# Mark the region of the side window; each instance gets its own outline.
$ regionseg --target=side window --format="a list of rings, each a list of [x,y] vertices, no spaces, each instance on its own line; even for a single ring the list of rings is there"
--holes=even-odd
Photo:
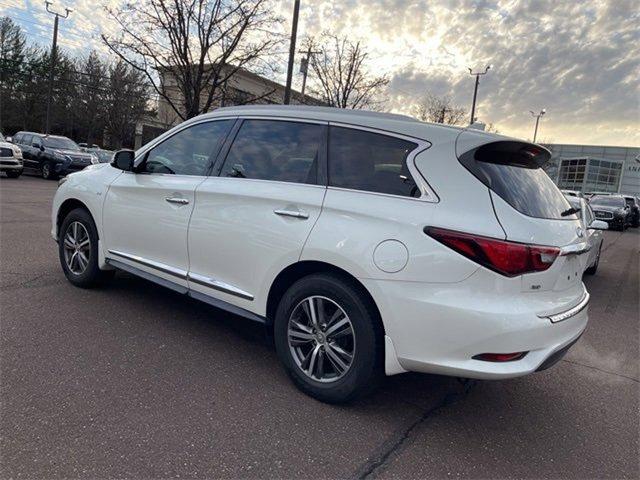
[[[407,167],[406,160],[408,153],[417,148],[417,144],[390,136],[354,129],[331,126],[329,140],[329,185],[344,188],[411,197],[420,197],[421,193]]]
[[[42,146],[42,142],[41,138],[37,136],[33,136],[32,140],[31,141],[31,145],[38,148]]]
[[[242,125],[229,151],[221,172],[221,176],[312,184],[316,183],[318,162],[325,129],[324,125],[272,120],[245,120]]]
[[[158,173],[182,175],[206,175],[210,160],[216,154],[218,147],[234,121],[232,120],[218,120],[194,125],[178,132],[150,150],[146,155],[138,171],[148,173]]]
[[[33,136],[31,135],[23,135],[21,143],[26,146],[32,146],[32,140]]]

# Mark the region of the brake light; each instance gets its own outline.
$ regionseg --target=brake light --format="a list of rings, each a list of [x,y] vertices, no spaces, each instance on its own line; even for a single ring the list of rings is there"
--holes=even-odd
[[[522,274],[547,270],[553,263],[559,254],[561,249],[554,247],[524,244],[432,227],[426,227],[424,230],[426,234],[448,247],[481,265],[505,276],[517,276]]]

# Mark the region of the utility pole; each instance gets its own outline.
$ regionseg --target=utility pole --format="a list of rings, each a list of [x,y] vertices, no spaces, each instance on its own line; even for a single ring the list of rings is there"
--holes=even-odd
[[[531,115],[536,118],[534,133],[533,139],[533,143],[535,143],[536,142],[537,134],[540,118],[546,113],[546,109],[544,108],[538,113],[533,112],[535,111],[530,111]]]
[[[475,85],[472,105],[470,123],[472,125],[475,121],[475,114],[476,102],[480,76],[485,75],[492,66],[491,64],[488,64],[483,72],[475,72],[470,68],[468,68],[470,74],[475,77]]]
[[[287,77],[283,103],[286,105],[290,104],[291,96],[291,88],[295,53],[297,30],[299,12],[300,4],[300,0],[294,0],[294,7],[292,29],[290,43],[289,58],[288,62]]]
[[[320,51],[311,51],[311,43],[310,41],[307,51],[301,51],[297,53],[304,53],[306,56],[301,60],[300,71],[303,75],[303,80],[302,84],[301,93],[303,101],[304,99],[306,84],[308,73],[309,63],[312,55],[323,53]]]
[[[51,1],[45,1],[46,11],[55,16],[54,25],[53,41],[50,58],[50,68],[48,85],[47,102],[46,114],[45,133],[50,134],[50,115],[53,87],[54,74],[57,57],[57,40],[59,17],[67,18],[72,11],[71,9],[65,7],[65,14],[63,15],[50,9]]]

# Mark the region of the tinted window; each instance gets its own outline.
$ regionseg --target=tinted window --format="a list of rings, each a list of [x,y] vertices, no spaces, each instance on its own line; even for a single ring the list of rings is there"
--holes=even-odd
[[[318,163],[325,127],[321,125],[281,121],[259,120],[245,120],[242,125],[227,156],[221,175],[242,178],[302,183],[316,183]]]
[[[218,147],[232,124],[232,119],[197,124],[180,131],[153,148],[147,153],[144,161],[138,171],[149,173],[156,173],[186,175],[206,175],[212,155],[216,155]]]
[[[40,147],[44,144],[43,143],[40,137],[34,135],[31,141],[32,146],[36,147]]]
[[[21,139],[21,143],[24,145],[28,145],[31,146],[33,136],[31,135],[23,135]]]
[[[406,159],[409,152],[417,148],[417,144],[393,137],[360,130],[337,127],[331,127],[329,139],[329,184],[332,186],[381,193],[413,197],[420,197],[421,193],[414,181],[407,167]]]
[[[576,215],[561,215],[572,207],[565,197],[541,166],[550,156],[545,150],[520,142],[504,141],[484,145],[461,156],[460,161],[466,167],[488,187],[514,208],[525,215],[538,218],[557,219],[577,219]]]
[[[43,142],[45,147],[50,148],[56,149],[73,150],[75,151],[80,150],[79,146],[71,140],[65,137],[44,137]],[[39,143],[41,142],[38,137],[34,136],[34,141],[35,143],[37,138]]]

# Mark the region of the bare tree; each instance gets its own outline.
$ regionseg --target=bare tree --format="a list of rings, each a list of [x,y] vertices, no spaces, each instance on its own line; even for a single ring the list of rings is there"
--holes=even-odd
[[[181,119],[191,118],[209,110],[222,96],[225,84],[242,68],[258,68],[258,62],[264,61],[280,42],[280,37],[271,31],[280,21],[267,6],[267,0],[140,0],[136,2],[126,2],[124,6],[117,9],[106,9],[122,31],[117,37],[101,36],[105,45],[121,59],[144,75],[157,93]]]
[[[330,106],[342,108],[360,109],[377,107],[381,103],[379,96],[384,88],[388,85],[389,79],[386,75],[378,76],[371,75],[366,64],[369,55],[359,41],[354,43],[345,38],[340,38],[334,35],[324,33],[319,44],[310,39],[307,44],[311,49],[320,52],[310,57],[309,63],[312,69],[315,88],[310,89],[313,94],[319,97]]]
[[[467,112],[464,108],[454,105],[452,100],[449,96],[439,97],[428,92],[423,98],[420,103],[414,106],[414,114],[419,120],[450,125],[457,125],[462,124]]]

